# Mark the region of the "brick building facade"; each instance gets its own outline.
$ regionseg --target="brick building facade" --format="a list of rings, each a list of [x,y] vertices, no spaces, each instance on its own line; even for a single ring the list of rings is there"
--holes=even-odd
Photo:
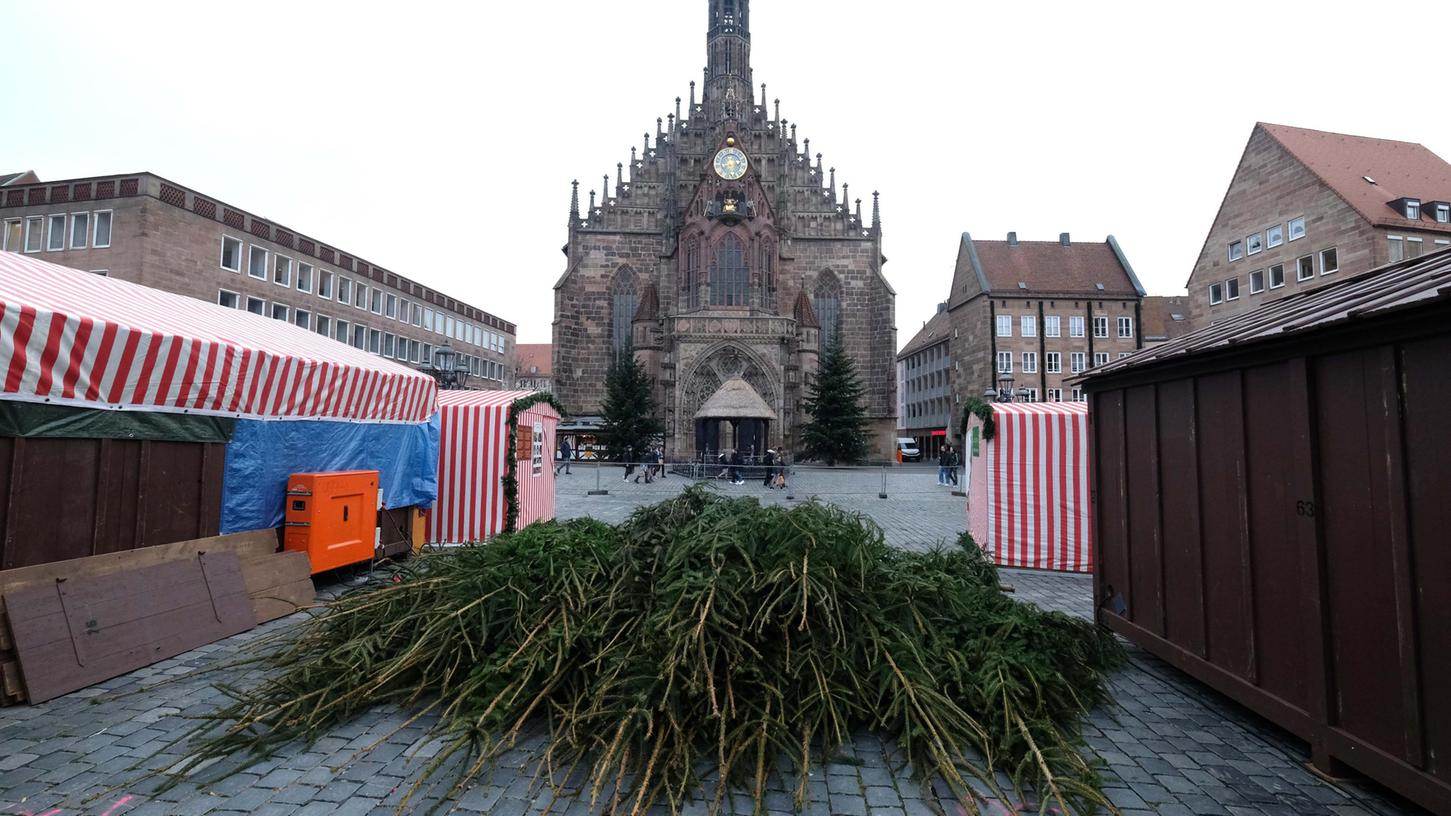
[[[692,82],[689,103],[657,121],[655,131],[593,191],[582,209],[577,182],[569,214],[566,270],[555,286],[554,377],[556,392],[573,414],[599,414],[606,373],[614,358],[630,345],[654,381],[664,423],[667,454],[679,456],[717,449],[761,450],[768,446],[795,448],[804,391],[825,345],[839,339],[856,363],[866,389],[866,409],[873,422],[873,457],[888,457],[895,424],[895,293],[882,275],[881,221],[874,193],[870,219],[809,144],[754,85],[750,63],[749,0],[709,0],[708,63],[699,98]],[[742,378],[770,409],[757,423],[698,416],[715,392]]]
[[[432,351],[446,344],[466,361],[471,374],[468,386],[491,389],[511,386],[516,326],[480,309],[304,235],[148,173],[41,182],[30,173],[0,188],[0,248],[35,255],[51,262],[201,299],[289,322],[402,363],[421,366],[432,360]]]
[[[1007,376],[1015,392],[1026,387],[1032,401],[1079,400],[1082,394],[1065,382],[1089,369],[1129,355],[1141,347],[1141,302],[1146,293],[1113,235],[1103,243],[1075,244],[1066,232],[1055,242],[1020,242],[1014,232],[1004,241],[978,241],[963,233],[949,302],[955,405],[970,397],[980,397],[990,388],[999,388]]]
[[[515,345],[516,362],[515,387],[522,390],[531,390],[547,392],[553,392],[552,357],[552,344],[523,344]]]
[[[1418,144],[1257,123],[1188,281],[1191,327],[1196,328],[1251,309],[1263,302],[1363,272],[1383,264],[1451,246],[1451,165]]]

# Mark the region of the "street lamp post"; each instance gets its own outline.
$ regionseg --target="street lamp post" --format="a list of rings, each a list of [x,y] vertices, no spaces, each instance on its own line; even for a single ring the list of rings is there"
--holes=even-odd
[[[454,350],[446,343],[434,350],[432,363],[424,371],[434,377],[441,390],[461,390],[466,388],[469,372],[467,359]]]

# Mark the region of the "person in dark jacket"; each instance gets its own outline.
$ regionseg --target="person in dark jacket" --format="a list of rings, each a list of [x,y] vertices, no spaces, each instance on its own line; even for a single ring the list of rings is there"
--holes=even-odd
[[[948,446],[949,456],[948,469],[947,474],[951,485],[956,486],[959,484],[958,471],[961,464],[961,459],[959,454],[953,446]]]
[[[939,454],[938,461],[939,466],[938,481],[938,485],[945,485],[949,484],[948,477],[948,472],[950,468],[951,458],[951,445],[944,445]]]
[[[728,477],[732,484],[740,485],[744,484],[744,480],[740,478],[740,469],[743,463],[743,457],[739,449],[734,449],[731,454],[729,461],[730,465]]]
[[[556,465],[555,473],[557,476],[562,466],[564,470],[565,475],[571,475],[570,470],[569,471],[572,451],[568,438],[561,441],[559,448],[560,458],[560,464]]]
[[[764,457],[763,462],[765,469],[763,485],[769,488],[773,487],[772,482],[775,472],[776,455],[774,449],[768,449]]]

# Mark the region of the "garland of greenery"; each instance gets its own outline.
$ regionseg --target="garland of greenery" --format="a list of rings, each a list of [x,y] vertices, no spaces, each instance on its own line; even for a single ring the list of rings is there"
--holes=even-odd
[[[564,406],[549,392],[537,392],[513,401],[509,408],[507,422],[507,444],[505,460],[505,473],[502,479],[506,504],[506,516],[504,532],[516,532],[519,510],[516,448],[517,444],[518,416],[540,403],[547,403],[563,417],[565,413]],[[547,452],[550,461],[545,465],[552,467],[552,452]]]
[[[992,404],[975,397],[972,397],[965,403],[961,420],[959,436],[965,440],[968,426],[971,417],[976,416],[981,420],[983,428],[982,435],[983,441],[990,441],[995,437],[996,426]]]

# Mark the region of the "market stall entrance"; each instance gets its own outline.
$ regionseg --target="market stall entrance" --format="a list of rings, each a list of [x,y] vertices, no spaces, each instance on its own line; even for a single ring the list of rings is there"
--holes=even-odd
[[[694,416],[697,453],[709,456],[721,451],[738,450],[747,455],[760,455],[768,446],[770,423],[777,420],[777,415],[750,384],[737,377],[726,381],[706,402]]]

